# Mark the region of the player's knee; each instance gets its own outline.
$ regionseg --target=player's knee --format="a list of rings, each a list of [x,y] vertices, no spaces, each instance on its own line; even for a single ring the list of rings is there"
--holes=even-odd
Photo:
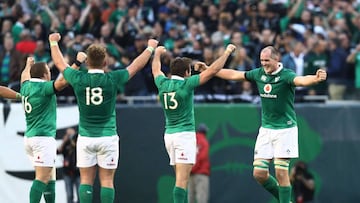
[[[260,160],[258,159],[253,162],[254,169],[253,172],[253,176],[258,182],[262,182],[266,180],[268,175],[269,165],[270,162],[267,160]]]
[[[261,159],[255,159],[253,163],[254,171],[257,170],[268,171],[269,169],[269,165],[270,161]]]
[[[276,159],[274,161],[275,169],[279,169],[282,170],[287,171],[289,170],[289,166],[290,160]]]

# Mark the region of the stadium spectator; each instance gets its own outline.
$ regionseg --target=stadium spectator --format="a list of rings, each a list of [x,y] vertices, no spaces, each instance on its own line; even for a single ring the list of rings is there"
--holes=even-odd
[[[309,203],[313,202],[314,198],[315,190],[315,183],[314,178],[312,174],[309,170],[306,163],[302,161],[297,161],[291,169],[290,172],[290,181],[292,185],[293,197],[293,199],[294,203]]]
[[[3,41],[4,43],[2,48],[1,46],[0,59],[0,74],[1,84],[3,85],[7,85],[12,82],[19,83],[21,71],[25,64],[23,60],[24,60],[24,58],[23,54],[16,50],[14,44],[13,38],[11,34],[9,33],[8,33],[4,35]]]
[[[210,166],[209,147],[209,143],[206,137],[208,131],[208,127],[204,123],[200,123],[196,131],[196,140],[197,144],[196,161],[191,171],[189,180],[188,189],[188,203],[208,203],[210,198]]]
[[[348,74],[346,59],[348,55],[345,49],[342,47],[338,38],[334,38],[329,40],[329,64],[327,69],[328,75],[328,93],[331,100],[343,100],[345,94],[346,88],[347,72]]]
[[[38,5],[25,1],[20,2],[10,1],[1,5],[3,9],[0,13],[0,22],[6,30],[11,29],[15,45],[19,40],[20,34],[25,28],[33,33],[36,40],[43,39],[44,33],[61,32],[64,42],[60,43],[62,49],[64,44],[75,39],[90,39],[84,35],[92,36],[91,43],[101,41],[110,44],[120,52],[121,57],[126,57],[124,52],[132,46],[137,34],[145,34],[146,38],[156,37],[169,51],[172,58],[189,53],[196,43],[202,45],[196,51],[200,53],[210,46],[215,50],[224,46],[231,41],[233,36],[237,36],[239,42],[246,48],[248,55],[259,66],[258,51],[266,45],[274,45],[284,56],[291,52],[290,45],[291,41],[295,40],[303,42],[306,50],[313,51],[312,41],[318,43],[318,38],[328,43],[337,35],[348,56],[359,42],[359,33],[360,21],[358,9],[360,4],[356,2],[336,1],[324,1],[320,5],[318,1],[292,0],[287,3],[283,1],[269,1],[265,2],[243,1],[236,2],[227,0],[215,1],[181,1],[176,0],[148,1],[119,0],[111,1],[87,0],[85,4],[80,1],[71,1],[53,2],[45,0]],[[347,70],[346,86],[349,90],[354,88],[355,70],[351,63]],[[225,94],[237,94],[230,91],[220,91],[223,87],[221,82],[217,83],[208,83],[205,88],[210,92],[214,89]],[[197,29],[201,30],[193,39],[200,34],[201,40],[187,40],[187,33]],[[70,62],[74,60],[75,53],[70,49],[63,52],[69,55]],[[110,33],[109,37],[102,36],[102,24],[106,33]],[[328,94],[326,86],[324,86],[319,94]],[[267,37],[266,30],[271,30],[271,38]],[[200,61],[202,56],[198,53],[195,57]],[[350,98],[346,90],[344,98]],[[83,50],[88,46],[83,45],[79,51]],[[144,86],[144,90],[154,88]],[[198,25],[194,30],[193,25]],[[43,43],[46,47],[47,40]],[[314,90],[309,94],[315,94]],[[152,94],[150,90],[147,94]]]
[[[327,53],[327,49],[328,41],[316,37],[316,41],[314,43],[313,47],[307,53],[304,57],[304,75],[315,74],[318,69],[322,69],[327,70],[327,68],[329,64],[329,59]],[[324,81],[312,86],[308,88],[308,94],[311,95],[327,95],[327,83],[328,82]]]
[[[75,203],[74,195],[76,191],[76,195],[78,201],[79,197],[79,194],[80,176],[79,168],[76,165],[76,144],[78,135],[75,130],[74,128],[67,128],[61,145],[57,148],[57,153],[63,155],[63,177],[65,184],[66,195],[67,199],[67,203]]]

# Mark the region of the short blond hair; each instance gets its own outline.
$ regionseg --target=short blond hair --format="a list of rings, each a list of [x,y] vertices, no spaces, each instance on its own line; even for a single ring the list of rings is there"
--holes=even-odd
[[[104,61],[106,56],[106,47],[102,45],[98,44],[93,44],[89,46],[86,51],[87,57],[87,64],[90,66],[98,67],[102,67],[104,65]]]

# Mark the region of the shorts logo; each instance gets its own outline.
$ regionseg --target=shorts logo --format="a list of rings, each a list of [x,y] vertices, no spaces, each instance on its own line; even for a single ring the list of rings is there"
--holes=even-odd
[[[108,166],[112,166],[116,165],[114,162],[114,158],[111,158],[111,163],[107,163]]]
[[[177,159],[181,160],[188,160],[188,158],[186,157],[184,157],[184,153],[180,153],[182,154],[179,156],[182,156]]]

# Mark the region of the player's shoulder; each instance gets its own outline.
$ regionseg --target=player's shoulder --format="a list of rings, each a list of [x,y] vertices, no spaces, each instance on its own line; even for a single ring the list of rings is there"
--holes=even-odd
[[[251,70],[245,72],[245,75],[246,77],[251,76],[254,78],[260,77],[264,75],[265,73],[263,69],[263,67],[257,67],[259,68],[255,68]]]
[[[165,82],[169,82],[172,80],[164,75],[159,75],[155,77],[155,81],[163,83]]]
[[[283,70],[281,70],[280,74],[284,75],[285,76],[293,76],[297,74],[291,69],[287,68],[283,68]]]

